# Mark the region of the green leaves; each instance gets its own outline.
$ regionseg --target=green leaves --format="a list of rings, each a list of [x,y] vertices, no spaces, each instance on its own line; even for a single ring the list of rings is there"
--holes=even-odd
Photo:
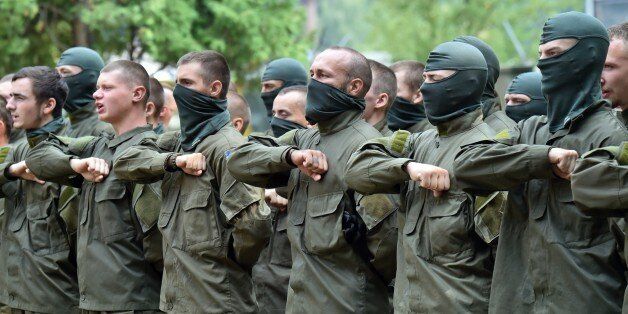
[[[0,56],[0,73],[7,73],[28,65],[40,64],[53,66],[63,50],[76,45],[88,46],[100,52],[106,60],[111,55],[124,55],[135,60],[150,55],[152,59],[164,65],[175,65],[180,56],[190,51],[209,49],[218,50],[226,56],[235,77],[242,79],[259,69],[263,63],[273,58],[289,56],[305,61],[309,42],[304,33],[304,9],[297,0],[77,0],[70,1],[53,0],[22,0],[18,1],[0,1],[0,41],[2,45]]]

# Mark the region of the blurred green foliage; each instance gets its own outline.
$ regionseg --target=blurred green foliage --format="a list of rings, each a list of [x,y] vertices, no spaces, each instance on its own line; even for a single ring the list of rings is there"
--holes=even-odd
[[[247,74],[255,71],[271,58],[289,56],[306,61],[310,40],[303,31],[305,12],[297,0],[76,0],[0,0],[0,73],[7,73],[28,65],[54,65],[63,50],[76,45],[87,46],[99,51],[105,58],[111,55],[122,55],[135,61],[148,55],[155,61],[163,65],[174,65],[180,56],[190,51],[208,49],[218,50],[225,55],[236,77],[243,78]]]

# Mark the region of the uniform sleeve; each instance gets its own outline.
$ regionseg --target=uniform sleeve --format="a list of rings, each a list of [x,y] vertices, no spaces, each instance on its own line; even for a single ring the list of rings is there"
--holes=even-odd
[[[590,215],[623,216],[628,209],[628,164],[622,164],[620,155],[611,154],[612,150],[608,150],[603,149],[586,154],[584,158],[579,160],[572,175],[571,184],[574,201],[578,207]]]
[[[512,189],[523,183],[533,179],[545,179],[550,178],[552,174],[551,165],[548,158],[548,154],[551,147],[544,145],[527,145],[523,144],[513,145],[495,141],[482,141],[463,146],[454,161],[454,174],[458,183],[465,191],[482,194],[491,191],[504,191]]]
[[[263,190],[238,181],[227,168],[227,162],[232,157],[231,148],[218,148],[209,157],[209,166],[214,172],[218,181],[221,204],[220,209],[225,216],[228,223],[233,226],[232,237],[232,246],[236,262],[250,270],[257,260],[261,251],[267,244],[271,234],[270,210],[266,205],[263,199]]]
[[[411,135],[406,131],[398,131],[388,137],[384,137],[371,140],[362,145],[352,156],[349,161],[345,177],[348,186],[362,194],[368,195],[376,193],[398,193],[400,184],[411,179],[407,172],[403,169],[405,164],[413,160],[407,158],[412,150],[412,141],[418,135]]]
[[[238,180],[258,187],[271,188],[286,186],[290,175],[290,171],[295,167],[286,160],[288,151],[298,148],[294,144],[289,145],[285,142],[268,137],[251,137],[250,141],[237,147],[229,158],[227,165],[230,173]]]
[[[0,198],[8,197],[5,193],[5,185],[17,186],[18,182],[14,178],[9,176],[7,171],[9,167],[13,164],[17,162],[14,158],[14,153],[15,147],[8,146],[0,147]],[[16,188],[14,188],[6,190],[12,190]]]
[[[70,167],[70,160],[74,158],[83,158],[91,156],[95,144],[99,138],[88,136],[87,137],[73,138],[51,135],[48,139],[40,143],[32,149],[27,156],[26,163],[31,172],[41,180],[54,182],[72,186],[78,186],[74,179],[78,178],[76,172]]]
[[[162,150],[152,138],[145,138],[137,145],[132,146],[127,149],[114,160],[113,169],[117,177],[123,180],[139,183],[151,183],[156,182],[162,179],[166,171],[164,167],[167,158],[174,153]]]

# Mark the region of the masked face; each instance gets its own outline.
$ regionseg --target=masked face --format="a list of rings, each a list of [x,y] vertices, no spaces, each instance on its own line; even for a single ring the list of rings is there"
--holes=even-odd
[[[605,28],[597,19],[584,13],[574,12],[562,13],[550,19],[545,24],[541,40],[541,58],[537,64],[542,74],[542,91],[548,102],[548,112],[549,131],[553,133],[568,126],[571,120],[583,112],[601,98],[600,78],[608,46],[608,36]],[[569,39],[578,41],[571,47],[564,47],[564,43]]]
[[[173,92],[173,94],[179,110],[179,116],[181,127],[182,148],[187,151],[193,150],[196,145],[207,136],[215,133],[226,124],[230,122],[230,116],[227,110],[227,101],[214,99],[207,95],[181,85],[177,84]]]
[[[261,97],[266,108],[268,117],[272,116],[273,103],[278,94],[283,88],[291,86],[300,85],[305,86],[307,83],[307,73],[304,67],[297,60],[289,58],[282,58],[274,60],[268,64],[262,76],[262,84]]]
[[[329,120],[344,112],[351,110],[357,110],[362,111],[365,107],[364,99],[356,98],[337,88],[320,82],[312,78],[308,86],[306,113],[305,117],[309,123],[314,124]]]
[[[75,47],[67,50],[63,53],[57,65],[57,70],[67,84],[69,89],[69,93],[64,108],[71,113],[90,104],[94,101],[93,94],[96,90],[96,85],[100,71],[104,66],[104,62],[100,56],[94,51],[88,48],[82,47]]]
[[[447,42],[436,47],[429,55],[424,76],[426,80],[421,87],[426,115],[431,124],[436,125],[452,120],[476,109],[481,106],[481,96],[485,86],[487,77],[487,69],[486,62],[478,49],[468,44],[456,42]]]
[[[306,94],[299,91],[292,91],[278,96],[275,100],[273,106],[273,117],[270,122],[271,128],[275,137],[279,137],[291,130],[296,129],[301,129],[306,128],[307,124],[304,113],[306,98]]]
[[[541,74],[537,72],[526,72],[515,77],[508,88],[505,98],[507,103],[506,104],[505,111],[508,116],[516,122],[523,120],[535,115],[547,115],[547,104],[543,96],[541,89]]]
[[[407,129],[426,118],[424,106],[421,104],[415,104],[401,97],[396,97],[387,115],[387,120],[389,128],[394,131],[401,129]]]

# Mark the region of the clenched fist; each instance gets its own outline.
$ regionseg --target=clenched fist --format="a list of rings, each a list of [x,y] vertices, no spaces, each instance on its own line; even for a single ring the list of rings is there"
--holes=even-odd
[[[290,155],[291,160],[294,165],[298,167],[298,169],[316,181],[319,181],[322,177],[323,174],[327,172],[328,168],[326,157],[322,152],[315,150],[293,150]]]
[[[421,187],[428,189],[433,191],[435,197],[442,196],[443,192],[449,190],[450,186],[450,178],[447,170],[442,168],[426,164],[423,164],[415,162],[408,163],[406,168],[407,172],[410,176],[411,180],[419,182]]]
[[[206,161],[205,156],[200,153],[194,153],[190,154],[181,155],[177,156],[175,161],[177,166],[185,173],[191,175],[196,176],[200,176],[206,169]]]
[[[108,176],[109,172],[109,167],[108,162],[102,159],[93,157],[81,159],[70,159],[70,165],[73,170],[84,177],[84,179],[93,182],[102,182],[104,178]]]
[[[553,148],[549,150],[548,156],[549,160],[552,165],[552,169],[555,174],[561,178],[569,180],[573,171],[575,167],[576,161],[579,157],[577,152],[573,150],[569,150],[558,148]]]

